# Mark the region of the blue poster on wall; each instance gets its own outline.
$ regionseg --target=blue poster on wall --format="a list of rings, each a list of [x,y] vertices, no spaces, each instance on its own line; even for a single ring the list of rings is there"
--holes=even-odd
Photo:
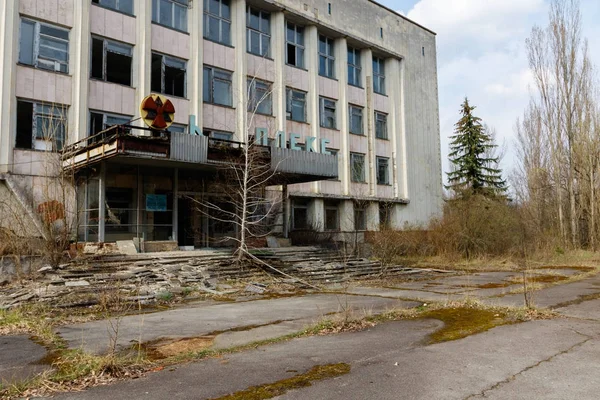
[[[151,194],[146,194],[146,211],[157,212],[162,212],[167,211],[167,195]]]

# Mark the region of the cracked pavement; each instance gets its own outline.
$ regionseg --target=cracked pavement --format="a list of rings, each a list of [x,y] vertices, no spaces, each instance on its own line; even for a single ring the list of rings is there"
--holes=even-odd
[[[272,383],[304,373],[316,365],[345,362],[351,365],[351,373],[336,378],[315,382],[311,386],[288,391],[278,399],[483,399],[597,399],[600,388],[600,374],[596,371],[600,357],[600,299],[581,301],[580,288],[594,289],[599,294],[598,277],[594,276],[584,281],[566,284],[547,291],[555,296],[552,302],[549,294],[539,293],[539,297],[551,306],[563,304],[569,299],[574,303],[555,310],[563,315],[553,320],[541,320],[502,326],[460,340],[424,346],[424,339],[443,324],[436,320],[416,320],[385,323],[361,332],[300,338],[251,350],[196,362],[149,374],[139,379],[91,389],[84,392],[59,395],[59,399],[139,398],[150,399],[213,399],[257,385]],[[386,295],[388,289],[382,289],[378,295]],[[404,292],[410,288],[399,288]]]

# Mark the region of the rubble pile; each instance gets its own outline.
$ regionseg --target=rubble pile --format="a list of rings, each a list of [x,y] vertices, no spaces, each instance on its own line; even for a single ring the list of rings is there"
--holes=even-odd
[[[203,254],[193,255],[181,252],[146,254],[139,254],[134,256],[112,255],[97,256],[62,265],[57,270],[47,266],[39,269],[34,280],[13,283],[0,291],[0,309],[16,307],[25,303],[36,301],[49,302],[53,305],[67,307],[97,304],[101,295],[107,292],[118,290],[128,294],[128,300],[136,300],[151,302],[162,295],[169,294],[175,295],[193,291],[206,292],[212,294],[223,294],[216,290],[218,282],[233,279],[246,279],[257,273],[257,270],[243,269],[233,264],[231,260],[231,251],[204,251]],[[70,295],[70,299],[65,299],[65,295]]]

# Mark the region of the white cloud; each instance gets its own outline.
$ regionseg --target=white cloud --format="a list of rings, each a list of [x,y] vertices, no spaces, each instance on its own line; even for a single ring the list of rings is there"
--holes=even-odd
[[[497,130],[499,144],[506,143],[508,149],[502,166],[507,174],[512,168],[514,159],[513,142],[513,129],[516,118],[522,114],[529,97],[528,87],[532,81],[529,71],[524,43],[533,25],[543,20],[547,12],[547,4],[542,0],[421,0],[406,14],[409,18],[437,32],[438,54],[438,69],[443,167],[448,172],[448,151],[449,137],[453,134],[454,124],[459,118],[458,109],[465,96],[477,107],[476,114]]]

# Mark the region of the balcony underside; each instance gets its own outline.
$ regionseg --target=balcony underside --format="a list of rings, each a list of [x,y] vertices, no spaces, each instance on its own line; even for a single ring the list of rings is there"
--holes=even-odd
[[[63,169],[73,171],[91,168],[103,161],[114,163],[145,166],[159,166],[167,168],[176,168],[216,173],[221,169],[225,169],[242,159],[243,151],[242,143],[212,139],[204,136],[172,133],[166,137],[154,137],[125,134],[116,134],[99,142],[88,144],[80,142],[67,148],[63,156]],[[271,185],[299,183],[338,178],[338,162],[336,156],[264,146],[256,146],[259,154],[254,160],[262,165],[269,165],[272,173],[268,183]]]

